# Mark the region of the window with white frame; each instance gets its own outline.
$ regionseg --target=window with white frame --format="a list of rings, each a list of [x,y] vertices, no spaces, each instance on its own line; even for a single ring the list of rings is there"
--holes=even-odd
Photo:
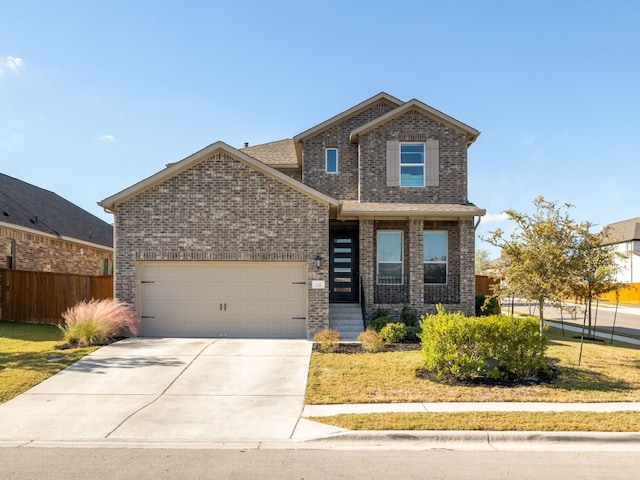
[[[425,231],[423,234],[423,251],[424,273],[424,284],[447,284],[448,262],[448,233],[445,231]]]
[[[400,186],[405,187],[425,187],[425,143],[400,143]]]
[[[325,157],[326,173],[334,174],[338,173],[338,165],[339,157],[337,148],[325,148]]]
[[[396,231],[386,230],[377,232],[377,284],[403,284],[403,231]]]

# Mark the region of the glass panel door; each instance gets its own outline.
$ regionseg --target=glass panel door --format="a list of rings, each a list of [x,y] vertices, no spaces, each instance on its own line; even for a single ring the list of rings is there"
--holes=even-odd
[[[331,228],[330,239],[330,277],[329,281],[330,291],[330,302],[358,303],[359,299],[358,245],[358,232],[357,228],[343,228]]]

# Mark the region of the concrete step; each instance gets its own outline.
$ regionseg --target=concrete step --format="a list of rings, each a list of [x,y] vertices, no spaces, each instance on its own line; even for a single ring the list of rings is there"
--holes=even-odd
[[[355,341],[360,333],[363,331],[363,320],[360,304],[330,304],[329,321],[330,328],[334,328],[340,332],[342,341]]]

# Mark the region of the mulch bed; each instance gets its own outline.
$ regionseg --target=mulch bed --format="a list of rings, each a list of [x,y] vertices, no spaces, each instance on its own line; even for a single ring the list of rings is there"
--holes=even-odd
[[[420,350],[421,346],[419,343],[387,343],[381,352],[408,351],[415,351]],[[337,350],[332,353],[349,354],[358,354],[367,353],[362,348],[361,343],[339,343]],[[313,351],[321,352],[320,347],[318,343],[313,343]]]

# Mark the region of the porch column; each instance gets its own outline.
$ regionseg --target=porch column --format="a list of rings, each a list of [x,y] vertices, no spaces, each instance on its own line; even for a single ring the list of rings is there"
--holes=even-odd
[[[376,257],[376,252],[374,252],[374,221],[371,219],[359,219],[359,272],[362,279],[363,296],[365,304],[367,321],[369,320],[374,310],[374,276]]]
[[[423,234],[424,224],[423,219],[409,219],[409,229],[408,233],[409,237],[408,248],[409,296],[409,302],[410,306],[419,312],[423,309],[424,301],[424,278],[423,255]]]
[[[460,309],[467,315],[475,315],[475,232],[473,220],[460,220],[459,224],[460,232]]]

